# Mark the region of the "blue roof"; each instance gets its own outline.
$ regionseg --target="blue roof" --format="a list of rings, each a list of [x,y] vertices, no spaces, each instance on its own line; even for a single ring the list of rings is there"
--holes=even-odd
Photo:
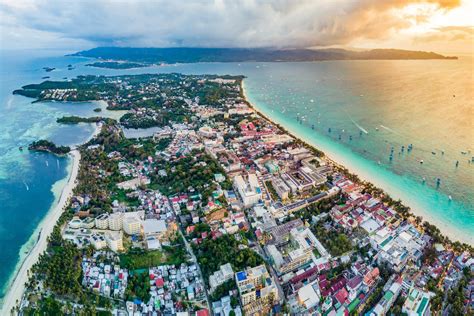
[[[245,271],[239,271],[241,272],[237,272],[237,280],[240,281],[246,280],[247,278]]]

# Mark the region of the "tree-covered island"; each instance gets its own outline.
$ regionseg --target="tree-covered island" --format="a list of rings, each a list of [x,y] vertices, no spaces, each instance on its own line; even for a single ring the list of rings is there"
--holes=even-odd
[[[47,140],[39,140],[31,143],[27,148],[31,151],[38,151],[49,152],[58,155],[64,155],[70,152],[70,150],[71,150],[69,146],[58,146],[52,142]]]
[[[99,68],[120,69],[129,69],[147,67],[151,65],[147,64],[134,62],[130,62],[110,61],[98,61],[88,64],[86,64],[86,66]]]

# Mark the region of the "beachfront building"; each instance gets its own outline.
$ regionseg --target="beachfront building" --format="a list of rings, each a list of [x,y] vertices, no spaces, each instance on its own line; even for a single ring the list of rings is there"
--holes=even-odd
[[[234,178],[234,186],[236,190],[239,194],[245,208],[251,207],[259,202],[262,196],[261,190],[256,174],[249,174],[247,180],[244,179],[242,175],[239,175]]]
[[[378,261],[388,263],[396,272],[400,272],[406,267],[409,262],[417,263],[421,257],[426,243],[422,237],[422,234],[415,229],[411,224],[397,228],[394,232],[385,226],[370,237],[370,242],[373,248],[378,251]]]
[[[123,235],[121,231],[107,231],[105,234],[105,238],[107,245],[107,247],[111,250],[115,252],[121,251],[124,249],[123,244]]]
[[[246,270],[235,273],[236,282],[240,296],[242,308],[243,308],[244,314],[254,314],[262,311],[268,311],[278,299],[278,291],[275,282],[266,269],[265,265],[261,265],[256,267],[246,269]]]
[[[211,293],[219,286],[230,280],[234,277],[234,272],[230,263],[226,263],[226,264],[220,266],[219,270],[215,271],[209,278],[210,292]]]
[[[424,292],[423,290],[416,288],[412,288],[409,292],[408,296],[402,308],[402,312],[407,314],[409,316],[430,316],[430,293]]]

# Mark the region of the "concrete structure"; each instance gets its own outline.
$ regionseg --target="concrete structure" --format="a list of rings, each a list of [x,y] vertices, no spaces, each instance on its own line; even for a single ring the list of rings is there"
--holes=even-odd
[[[314,235],[309,228],[305,227],[300,219],[297,219],[276,227],[269,231],[272,236],[272,238],[265,247],[265,249],[271,259],[272,263],[279,274],[284,274],[294,270],[310,262],[314,255],[315,248],[319,254],[318,256],[327,257],[331,257],[327,251]]]
[[[95,234],[93,235],[92,235],[90,239],[89,239],[92,245],[96,250],[100,250],[107,247],[107,243],[104,236],[99,234]]]
[[[108,220],[108,225],[109,229],[117,231],[122,229],[123,220],[123,216],[122,213],[113,213],[109,215]]]
[[[212,293],[216,288],[234,277],[234,272],[230,263],[225,263],[227,264],[221,265],[219,270],[214,272],[209,278],[210,292]]]
[[[399,281],[395,282],[391,285],[389,289],[384,295],[382,298],[374,308],[371,313],[370,316],[381,316],[386,315],[397,298],[400,293],[402,288],[401,283],[402,285],[402,280],[400,279]]]
[[[160,237],[164,235],[167,231],[167,228],[166,221],[162,220],[154,219],[148,219],[143,222],[143,232],[145,236],[145,237],[154,236]]]
[[[262,196],[260,187],[258,181],[256,174],[249,174],[246,181],[240,174],[234,178],[234,186],[239,194],[243,203],[243,206],[247,208],[252,206],[258,203]]]
[[[114,231],[109,231],[105,233],[105,238],[107,245],[109,249],[115,252],[124,250],[123,249],[123,235],[121,231],[120,232]]]
[[[425,292],[420,289],[412,288],[409,292],[408,296],[402,308],[402,312],[408,314],[408,316],[430,316],[430,297],[429,293]]]
[[[122,226],[125,233],[129,235],[137,235],[141,234],[142,226],[142,220],[136,216],[135,216],[124,217]]]
[[[109,214],[105,213],[104,213],[95,218],[95,225],[97,229],[102,229],[104,230],[109,228]]]
[[[378,251],[378,258],[379,262],[386,262],[397,272],[403,271],[409,261],[416,262],[421,258],[426,242],[422,239],[422,235],[411,225],[407,225],[403,227],[399,227],[396,231],[391,231],[386,227],[379,230],[373,235],[370,238],[370,242],[373,248]]]
[[[313,281],[299,289],[297,293],[297,300],[300,308],[299,312],[303,314],[310,313],[310,310],[318,306],[320,301],[321,297],[319,286],[317,281]]]
[[[280,198],[282,200],[288,199],[289,195],[289,194],[291,191],[290,189],[281,178],[277,177],[274,177],[272,180],[272,185],[275,190],[277,194]]]
[[[248,268],[235,274],[236,282],[240,294],[242,309],[243,307],[244,314],[254,314],[260,311],[268,311],[274,302],[278,301],[278,291],[275,282],[270,275],[264,264],[253,268]]]

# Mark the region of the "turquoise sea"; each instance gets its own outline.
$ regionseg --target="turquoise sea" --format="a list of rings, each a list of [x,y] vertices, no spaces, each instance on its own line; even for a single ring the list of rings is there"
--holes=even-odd
[[[424,217],[464,241],[474,244],[474,163],[469,162],[474,153],[474,123],[473,66],[471,57],[463,57],[456,61],[344,61],[304,63],[208,63],[175,65],[127,70],[111,70],[86,67],[87,59],[75,57],[63,57],[66,52],[50,51],[0,51],[0,249],[0,297],[2,297],[18,266],[34,243],[39,233],[37,227],[62,189],[62,185],[69,171],[69,158],[57,158],[47,154],[33,154],[17,149],[39,138],[47,138],[61,144],[74,144],[83,142],[93,132],[93,126],[86,124],[75,126],[60,126],[55,122],[56,118],[68,114],[90,116],[97,114],[91,110],[104,104],[91,102],[79,103],[31,103],[31,99],[12,95],[11,92],[25,84],[43,81],[44,75],[59,80],[83,74],[96,74],[111,75],[168,72],[223,74],[245,74],[245,90],[248,98],[257,108],[295,134],[326,152],[329,156],[385,189],[394,197],[400,198]],[[53,72],[45,72],[41,67],[56,67]],[[114,116],[118,115],[104,110],[101,115]],[[71,64],[76,68],[68,71],[67,64]],[[408,144],[413,144],[413,149],[407,153]],[[440,186],[436,185],[436,178],[440,178]]]

